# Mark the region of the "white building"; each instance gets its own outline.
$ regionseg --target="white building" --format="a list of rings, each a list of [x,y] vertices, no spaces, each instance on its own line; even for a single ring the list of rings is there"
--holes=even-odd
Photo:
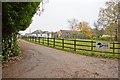
[[[51,33],[47,31],[37,30],[33,32],[32,31],[31,36],[43,37],[48,38],[48,37],[51,38],[52,38],[52,37]]]

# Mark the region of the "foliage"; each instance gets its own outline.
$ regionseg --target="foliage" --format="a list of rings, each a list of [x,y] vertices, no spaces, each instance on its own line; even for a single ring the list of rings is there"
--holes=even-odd
[[[2,47],[3,53],[2,51],[3,59],[4,60],[5,60],[9,58],[11,56],[13,56],[17,54],[18,52],[19,54],[19,48],[17,44],[17,34],[20,30],[24,30],[29,26],[32,21],[33,20],[31,20],[34,14],[39,7],[38,7],[40,3],[41,2],[23,2],[25,3],[19,2],[14,2],[6,3],[8,2],[3,2],[2,5]]]
[[[101,29],[98,22],[94,22],[94,27],[96,27],[92,29],[92,38],[94,35],[95,39],[99,40],[102,35],[103,37],[104,31],[104,29],[102,27]]]
[[[80,22],[77,27],[77,30],[86,35],[86,37],[90,37],[92,35],[91,30],[88,23],[83,21],[84,22]]]
[[[114,38],[116,34],[117,26],[119,25],[112,23],[110,25],[105,28],[105,34],[110,35],[112,41],[113,39],[114,41]]]
[[[120,0],[111,0],[107,2],[106,3],[106,7],[105,8],[101,8],[99,14],[99,19],[98,20],[99,24],[105,28],[105,33],[106,31],[108,35],[110,34],[114,34],[114,35],[117,39],[117,34],[115,34],[113,33],[118,33],[117,30],[118,32],[117,28],[118,30],[117,26],[118,28],[117,24],[118,26],[118,20],[120,16],[119,13],[118,3]],[[114,23],[114,27],[113,25]],[[110,27],[112,28],[109,28]]]
[[[90,38],[92,34],[91,29],[88,23],[84,21],[82,22],[78,22],[78,20],[74,18],[73,19],[69,19],[68,21],[70,28],[72,31],[71,36],[73,37],[78,35],[79,34],[79,35],[83,34],[84,35],[88,38],[89,36]],[[78,33],[78,32],[79,32],[80,33]]]

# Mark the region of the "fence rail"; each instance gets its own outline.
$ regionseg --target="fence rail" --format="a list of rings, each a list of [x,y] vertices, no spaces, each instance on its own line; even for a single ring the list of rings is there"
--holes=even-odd
[[[120,48],[117,46],[120,45],[120,43],[116,42],[111,42],[110,45],[110,50],[103,51],[99,50],[96,50],[95,48],[96,46],[95,45],[96,41],[88,40],[90,41],[84,40],[74,40],[60,39],[51,38],[37,37],[23,37],[23,39],[29,40],[29,41],[37,43],[44,45],[58,48],[65,49],[67,48],[74,51],[80,51],[78,50],[87,51],[95,52],[104,53],[119,54],[120,54],[120,52],[118,52]]]

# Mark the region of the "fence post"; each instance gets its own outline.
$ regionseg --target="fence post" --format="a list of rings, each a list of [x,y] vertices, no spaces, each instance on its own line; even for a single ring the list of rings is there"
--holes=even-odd
[[[43,38],[43,45],[44,43],[44,36]]]
[[[48,47],[49,45],[49,37],[47,38],[48,40]]]
[[[62,39],[62,49],[64,49],[64,39]]]
[[[93,51],[93,41],[91,41],[91,51]]]
[[[76,40],[74,40],[74,51],[76,51]]]
[[[34,43],[34,37],[33,35],[32,40]]]
[[[32,38],[34,43],[34,36]]]
[[[55,47],[55,38],[53,38],[53,47]]]
[[[30,36],[28,36],[28,41],[30,41]]]
[[[35,35],[34,37],[34,43],[35,41]]]
[[[37,42],[37,37],[35,35],[35,42]]]
[[[39,39],[39,45],[40,43],[40,37],[38,37]]]
[[[31,35],[30,37],[30,42],[31,40]]]
[[[115,46],[115,43],[113,41],[113,53],[115,52],[115,48],[114,50]]]

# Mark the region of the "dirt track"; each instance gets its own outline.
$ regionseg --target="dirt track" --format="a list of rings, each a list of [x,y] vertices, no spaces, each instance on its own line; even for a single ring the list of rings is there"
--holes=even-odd
[[[19,61],[14,64],[12,64],[5,68],[3,68],[3,78],[84,78],[82,77],[89,78],[101,78],[99,77],[106,78],[117,78],[118,76],[118,61],[116,60],[112,60],[99,58],[95,58],[86,56],[78,55],[80,54],[75,54],[68,52],[58,50],[51,48],[50,48],[43,46],[31,43],[22,40],[21,39],[19,43],[22,49],[23,53],[23,59]]]

